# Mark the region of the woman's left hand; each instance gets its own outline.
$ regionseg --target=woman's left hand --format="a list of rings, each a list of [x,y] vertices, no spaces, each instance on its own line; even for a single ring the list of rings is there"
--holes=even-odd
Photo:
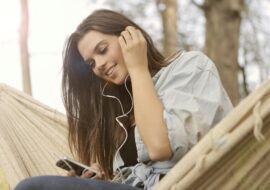
[[[99,164],[97,163],[93,163],[95,164],[91,164],[91,168],[95,170],[96,171],[98,172],[95,174],[95,177],[94,174],[92,171],[88,170],[87,171],[83,173],[81,177],[84,178],[92,178],[94,176],[94,179],[105,179],[105,174],[102,170]]]
[[[148,71],[147,47],[147,43],[141,31],[131,26],[128,26],[121,34],[119,38],[119,42],[121,47],[125,63],[129,72],[129,73],[135,71]]]

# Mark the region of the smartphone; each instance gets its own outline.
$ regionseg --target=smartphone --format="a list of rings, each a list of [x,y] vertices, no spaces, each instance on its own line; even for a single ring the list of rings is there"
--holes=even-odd
[[[73,170],[74,170],[77,176],[81,176],[84,172],[88,171],[88,170],[94,173],[94,175],[90,178],[95,178],[97,173],[97,171],[92,168],[88,166],[71,159],[67,157],[63,157],[63,158],[59,160],[56,162],[56,166],[57,166],[63,169],[68,171]]]

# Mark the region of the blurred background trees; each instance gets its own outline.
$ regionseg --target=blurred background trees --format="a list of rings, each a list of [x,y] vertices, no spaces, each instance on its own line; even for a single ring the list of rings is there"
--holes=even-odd
[[[37,74],[35,70],[40,62],[50,55],[46,64],[48,68],[56,64],[61,67],[61,56],[64,40],[75,28],[81,20],[95,9],[100,8],[106,8],[115,10],[123,13],[129,17],[141,26],[152,36],[153,40],[159,49],[166,55],[170,55],[179,49],[203,51],[213,60],[217,67],[222,81],[234,105],[238,104],[240,100],[246,96],[265,80],[269,78],[270,74],[270,64],[269,60],[270,54],[270,27],[268,26],[270,22],[270,0],[264,0],[157,0],[131,0],[127,1],[103,0],[85,0],[81,1],[69,0],[61,0],[57,1],[29,1],[29,6],[30,20],[34,18],[39,17],[38,21],[32,23],[32,34],[30,30],[30,37],[28,45],[29,49],[28,55],[30,55],[31,76],[35,82],[33,88],[34,94],[41,90],[38,86],[48,90],[43,91],[44,99],[49,97],[44,94],[50,91],[54,81],[47,85],[48,80],[41,86],[38,77],[49,78],[51,76],[46,75],[44,63],[40,67],[41,72]],[[34,31],[36,22],[43,23],[44,27]],[[45,3],[49,11],[44,12],[44,15],[40,15],[44,9]],[[0,39],[0,51],[1,49],[1,41],[7,42]],[[59,89],[57,96],[61,97]],[[57,84],[59,84],[60,79],[57,79]],[[26,51],[27,47],[21,48]],[[40,3],[40,9],[37,8]],[[68,25],[72,23],[72,27]]]
[[[157,6],[157,8],[161,16],[162,25],[163,33],[163,52],[165,56],[169,56],[170,55],[177,51],[179,46],[177,31],[177,22],[178,24],[177,15],[177,0],[156,0]]]
[[[28,94],[31,95],[32,95],[31,83],[30,73],[29,60],[28,43],[28,39],[29,31],[28,33],[29,27],[29,18],[28,5],[28,1],[26,0],[20,0],[21,6],[21,16],[20,35],[20,54],[22,69],[22,77],[23,91]]]
[[[204,50],[207,55],[213,60],[216,65],[220,75],[221,80],[228,94],[231,99],[233,104],[236,105],[240,100],[238,77],[239,70],[238,57],[239,41],[241,18],[241,13],[244,9],[245,5],[243,0],[205,0],[201,7],[204,13],[206,19],[205,30],[205,43]]]

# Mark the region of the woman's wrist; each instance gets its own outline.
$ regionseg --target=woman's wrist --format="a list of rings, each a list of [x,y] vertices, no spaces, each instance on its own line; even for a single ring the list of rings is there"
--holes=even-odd
[[[151,79],[151,75],[147,67],[146,68],[142,67],[140,67],[142,68],[138,67],[136,68],[135,68],[128,70],[131,80],[136,79],[134,78],[141,77],[139,78],[144,77],[149,77],[149,75]]]

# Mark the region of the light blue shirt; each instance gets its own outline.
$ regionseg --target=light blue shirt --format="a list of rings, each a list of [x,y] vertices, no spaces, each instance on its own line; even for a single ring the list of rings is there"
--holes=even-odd
[[[144,189],[151,189],[159,180],[160,174],[166,174],[207,132],[231,111],[233,107],[229,98],[221,83],[217,70],[213,62],[207,56],[200,52],[190,51],[192,52],[184,52],[171,63],[167,67],[163,67],[153,78],[153,82],[159,97],[164,107],[163,117],[168,129],[168,135],[173,153],[172,159],[158,162],[151,161],[146,147],[141,138],[137,126],[135,129],[135,139],[139,164],[122,170],[131,170],[131,174],[122,182],[134,186],[138,183],[144,183]]]

